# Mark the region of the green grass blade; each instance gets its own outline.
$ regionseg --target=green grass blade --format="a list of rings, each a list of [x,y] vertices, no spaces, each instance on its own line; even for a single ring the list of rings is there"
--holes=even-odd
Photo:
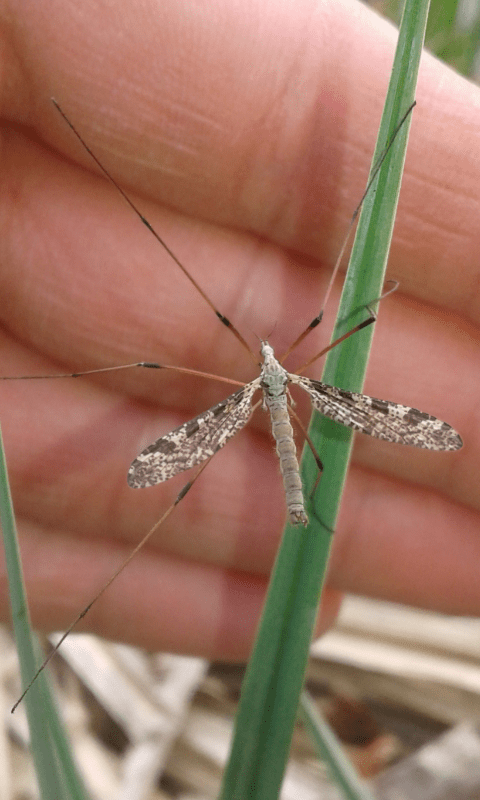
[[[459,72],[478,81],[478,56],[480,48],[480,7],[478,3],[470,3],[459,0],[431,0],[429,16],[425,39],[426,47],[438,57],[455,68]],[[398,0],[384,0],[384,2],[375,4],[378,11],[396,22],[400,19],[401,5]]]
[[[67,740],[48,686],[46,675],[42,673],[24,698],[30,734],[32,755],[42,800],[88,800],[67,745]],[[8,576],[11,608],[23,686],[27,684],[41,662],[41,650],[31,628],[22,573],[18,541],[8,479],[3,443],[0,430],[0,517]]]
[[[383,163],[373,188],[364,202],[342,294],[337,320],[332,339],[339,337],[366,318],[365,305],[382,294],[386,267],[399,193],[410,123],[410,117],[402,127]],[[372,163],[376,164],[379,157],[384,151],[399,121],[413,101],[429,0],[411,0],[406,3],[393,70]],[[312,515],[321,521],[321,526],[328,532],[335,529],[341,490],[344,482],[353,438],[352,432],[343,426],[315,415],[311,428],[311,434],[320,447],[325,470],[312,504]],[[374,329],[373,325],[353,336],[329,353],[322,379],[327,383],[354,391],[362,391]],[[307,486],[314,485],[316,468],[312,456],[306,452],[304,478]]]
[[[301,719],[315,747],[319,760],[325,763],[333,780],[342,793],[346,800],[374,800],[374,796],[370,791],[365,781],[361,781],[335,735],[328,724],[323,718],[317,709],[313,700],[305,690],[302,693],[299,711]]]
[[[350,431],[328,420],[313,423],[312,434],[324,465],[321,483],[309,508],[311,523],[305,531],[286,527],[274,568],[256,642],[244,682],[231,752],[220,796],[222,800],[271,800],[278,797],[290,746],[324,574],[327,566],[332,532],[335,528],[339,504],[351,449],[352,435]],[[366,317],[364,305],[381,294],[389,246],[398,197],[409,126],[408,122],[402,129],[384,162],[363,208],[343,293],[334,337],[339,336]],[[373,163],[384,150],[399,121],[413,101],[428,8],[428,0],[407,0],[389,88]],[[348,340],[329,354],[324,375],[325,382],[353,390],[361,390],[373,331],[371,326]],[[304,486],[314,486],[316,478],[314,460],[307,452],[303,470]]]

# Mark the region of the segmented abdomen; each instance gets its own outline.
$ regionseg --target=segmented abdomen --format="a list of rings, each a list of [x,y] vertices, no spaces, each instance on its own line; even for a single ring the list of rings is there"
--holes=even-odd
[[[286,394],[273,398],[266,395],[265,401],[270,413],[272,425],[272,431],[276,444],[276,451],[279,457],[286,498],[286,502],[290,520],[293,525],[302,524],[306,526],[308,522],[308,518],[305,512],[302,485],[293,434],[293,430],[288,411]]]

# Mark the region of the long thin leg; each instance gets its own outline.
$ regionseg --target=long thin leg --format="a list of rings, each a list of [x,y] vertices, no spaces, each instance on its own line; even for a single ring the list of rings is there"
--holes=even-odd
[[[136,546],[124,562],[115,571],[106,583],[101,589],[69,626],[53,649],[48,655],[42,664],[38,669],[19,698],[11,709],[12,714],[21,702],[39,675],[45,668],[53,657],[69,634],[86,615],[94,604],[104,593],[132,560],[152,535],[163,523],[168,518],[175,508],[186,495],[213,457],[212,455],[198,470],[192,480],[187,483],[182,489],[175,500],[161,517]]]
[[[375,322],[377,318],[377,314],[373,308],[373,304],[377,303],[384,299],[395,291],[399,285],[397,281],[388,281],[394,283],[394,286],[379,297],[367,304],[366,308],[369,313],[369,317],[357,325],[330,344],[303,364],[292,374],[299,374],[314,362],[334,348],[339,344],[357,332],[367,327]]]
[[[415,101],[409,108],[404,115],[394,131],[386,147],[380,156],[373,170],[364,193],[353,214],[345,237],[335,264],[333,270],[323,301],[322,307],[319,313],[310,323],[300,335],[278,360],[282,363],[290,354],[322,320],[324,312],[343,258],[348,243],[358,215],[383,162],[391,148],[399,131],[417,103]]]
[[[243,386],[245,383],[236,380],[192,369],[170,365],[161,364],[153,362],[134,362],[134,363],[94,369],[75,373],[64,373],[44,375],[8,376],[0,376],[0,381],[15,380],[37,380],[52,379],[75,378],[94,374],[110,372],[134,368],[160,369],[173,370],[182,373],[206,378],[237,386]]]
[[[223,324],[228,326],[257,364],[257,358],[243,337],[228,319],[217,310],[211,300],[125,193],[99,161],[61,109],[57,102],[53,100],[55,106],[85,149],[103,173],[121,195],[141,221],[151,232],[196,289]],[[71,624],[36,673],[13,708],[14,711],[40,673],[45,667],[68,635],[129,563],[157,529],[166,520],[186,494],[211,460],[211,455],[199,469],[192,480],[185,485],[174,502],[142,539],[96,595]],[[183,373],[200,375],[236,385],[243,386],[239,382],[202,372],[149,362],[138,362],[130,364],[101,368],[75,373],[46,376],[19,376],[24,379],[77,377],[79,376],[139,367],[154,369],[174,369]],[[354,222],[374,178],[399,129],[398,127],[376,167],[363,197],[354,213],[350,227],[335,268],[327,293],[326,300],[329,295]],[[371,316],[307,362],[302,369],[314,361],[344,339],[375,321],[376,317],[375,311],[367,306]],[[292,414],[302,430],[314,456],[319,472],[316,489],[323,469],[322,462],[307,432],[295,412],[290,408]],[[323,309],[282,358],[286,357],[320,321],[323,314]],[[13,380],[10,375],[2,380]],[[410,108],[404,118],[411,112]]]
[[[199,284],[188,271],[167,244],[143,215],[129,197],[102,164],[86,143],[64,112],[56,100],[52,97],[51,99],[54,105],[83,147],[106,177],[124,199],[139,219],[146,227],[181,270],[186,277],[199,293],[218,318],[233,334],[249,354],[257,365],[259,360],[244,338],[238,330],[228,318],[218,311],[213,302]]]

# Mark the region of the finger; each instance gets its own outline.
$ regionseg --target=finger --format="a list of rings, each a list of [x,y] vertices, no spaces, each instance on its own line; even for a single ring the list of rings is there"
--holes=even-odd
[[[430,413],[454,427],[463,438],[464,446],[459,452],[433,452],[376,441],[367,436],[356,436],[354,459],[361,465],[400,479],[431,487],[457,501],[478,510],[479,502],[476,486],[479,478],[480,446],[475,399],[480,388],[476,372],[473,367],[477,357],[479,343],[476,329],[449,313],[429,308],[403,297],[398,297],[396,303],[385,302],[382,306],[364,391],[373,396],[392,400]]]
[[[14,488],[19,490],[19,511],[40,514],[65,512],[55,523],[68,527],[73,523],[81,535],[96,535],[98,529],[137,541],[139,533],[155,522],[183,485],[183,475],[177,482],[146,491],[133,491],[126,486],[125,476],[129,463],[146,445],[206,408],[199,397],[206,381],[191,383],[186,395],[192,407],[191,414],[174,412],[167,400],[176,400],[175,394],[170,395],[161,373],[155,373],[156,387],[151,386],[151,395],[159,404],[148,408],[92,386],[83,380],[2,383],[1,402],[7,452]],[[382,396],[425,409],[454,424],[468,440],[464,450],[457,453],[431,453],[357,436],[354,461],[397,478],[430,488],[478,509],[478,447],[470,421],[475,413],[475,371],[471,369],[473,344],[461,336],[456,350],[448,351],[446,328],[439,323],[432,329],[432,321],[407,306],[410,316],[395,326],[396,308],[383,336],[376,337],[382,352],[374,361],[367,389],[375,396]],[[174,530],[184,531],[193,544],[200,539],[200,558],[210,523],[220,534],[214,545],[221,559],[245,524],[251,534],[244,546],[256,552],[258,537],[274,550],[276,537],[265,537],[263,530],[278,531],[284,518],[284,501],[265,415],[258,411],[247,428],[216,458],[201,481],[201,501],[193,514],[179,520],[180,508],[158,538],[167,547]],[[198,535],[190,532],[202,517]],[[215,515],[224,522],[220,528],[214,524]],[[226,395],[221,385],[216,400]],[[428,344],[430,333],[437,349]],[[180,543],[174,534],[174,548]],[[458,397],[457,384],[463,388]],[[18,350],[13,361],[18,363]]]
[[[267,585],[267,577],[185,561],[150,551],[139,554],[129,567],[91,608],[78,629],[94,631],[110,639],[117,639],[151,649],[160,649],[172,652],[188,652],[199,656],[236,661],[247,660],[259,620]],[[51,531],[47,537],[35,525],[22,525],[22,555],[34,627],[48,630],[66,628],[92,598],[128,554],[127,547],[104,542],[91,542],[89,547],[61,532]],[[318,632],[326,630],[333,622],[338,611],[340,599],[338,592],[328,590],[323,597],[317,628]],[[3,563],[0,572],[0,586],[1,608],[8,608],[5,571]]]
[[[144,319],[153,319],[154,317],[153,312],[148,313],[150,309],[145,309],[144,304],[140,302],[138,305],[136,303],[132,304],[136,310],[139,315],[144,317]],[[154,281],[148,280],[148,284],[145,280],[145,291],[148,291],[152,297],[157,295],[154,290],[157,288]],[[167,324],[163,327],[168,331],[168,333],[173,339],[175,336],[175,331],[172,327]],[[95,293],[90,291],[90,295],[85,294],[86,303],[92,305],[92,297],[95,297]],[[281,269],[285,267],[285,265],[280,259],[277,266],[275,278],[276,276],[278,279],[278,274]],[[133,306],[128,306],[125,302],[125,292],[119,300],[119,305],[121,306],[129,308]],[[289,297],[289,302],[291,297],[296,297],[298,293],[293,291],[289,291],[290,287],[291,286],[287,286],[288,290],[285,295]],[[82,303],[78,304],[74,302],[70,304],[65,304],[65,307],[70,308],[81,308]],[[93,341],[95,341],[93,338],[96,335],[99,339],[100,335],[98,331],[98,327],[95,325],[96,334],[94,334],[93,330],[89,332],[90,337],[91,336]],[[97,268],[95,273],[105,272],[99,268],[100,261],[95,265]],[[121,271],[117,272],[117,276],[119,275],[123,276],[127,272]],[[184,300],[185,306],[191,307],[188,300],[188,302]],[[129,332],[123,335],[127,336],[125,337],[130,339],[130,334]],[[263,304],[262,309],[262,313],[265,313],[265,304]],[[58,286],[58,282],[52,280],[52,284]],[[147,337],[147,325],[145,328],[145,340]],[[275,287],[278,285],[278,280],[274,282]],[[107,277],[108,277],[109,281],[112,277],[110,273]],[[265,269],[266,266],[263,262],[261,266]],[[131,264],[127,266],[129,266],[130,270],[130,276],[132,271],[131,268]],[[61,338],[62,342],[64,340],[63,331]],[[104,316],[101,312],[102,308],[98,316]],[[371,63],[368,58],[365,63]],[[22,315],[17,315],[18,319],[22,317]],[[78,264],[80,265],[81,261],[79,258]],[[123,285],[123,279],[119,282]],[[204,363],[204,367],[208,368],[208,363],[206,366]],[[127,283],[129,290],[131,286]],[[98,296],[102,297],[102,292]],[[241,307],[241,303],[237,303],[237,307],[239,304]],[[287,305],[291,305],[290,301]],[[273,281],[270,285],[270,288],[273,283]],[[213,348],[206,348],[210,350]],[[80,268],[78,272],[81,272]],[[217,281],[217,285],[220,285]],[[29,285],[33,285],[31,282]],[[240,308],[240,313],[242,313],[241,310]],[[150,275],[147,277],[150,278]],[[105,363],[105,361],[101,360]],[[281,316],[284,317],[284,315]]]
[[[135,424],[128,425],[115,404],[107,416],[100,416],[85,424],[83,413],[88,401],[71,411],[77,427],[71,425],[68,415],[57,413],[58,405],[47,400],[46,406],[51,412],[50,425],[35,415],[41,412],[43,388],[52,385],[45,381],[30,414],[23,406],[22,422],[29,425],[25,449],[21,453],[16,478],[22,489],[18,497],[18,510],[38,520],[45,519],[46,528],[54,522],[90,541],[119,539],[131,545],[153,524],[176,494],[179,487],[170,485],[138,493],[127,488],[124,478],[124,437],[138,430]],[[381,504],[383,481],[376,471],[369,474],[359,497],[347,491],[344,508],[351,509],[353,520],[359,520],[350,544],[355,572],[371,583],[380,596],[385,592],[385,574],[388,574],[389,596],[398,599],[403,593],[415,603],[422,587],[428,595],[424,574],[428,569],[434,578],[438,571],[437,562],[454,577],[447,587],[438,581],[432,601],[442,608],[452,603],[449,592],[452,587],[462,585],[466,604],[472,608],[476,583],[468,573],[468,565],[475,562],[472,551],[476,541],[477,516],[469,517],[465,508],[441,498],[437,491],[424,491],[422,503],[418,500],[420,488],[413,483],[411,471],[388,495],[388,515]],[[151,548],[197,561],[266,575],[272,563],[285,510],[277,466],[269,451],[246,429],[231,447],[219,453],[202,478],[154,538]],[[340,544],[341,563],[346,565],[342,588],[356,591],[368,589],[351,578],[344,548]],[[416,544],[416,582],[411,580],[409,562],[405,557],[405,546],[412,538]],[[380,527],[384,538],[365,547],[364,542]],[[357,512],[363,506],[377,508],[377,519]],[[65,423],[64,435],[57,435],[55,420]],[[385,562],[391,556],[396,568],[385,573]],[[346,538],[340,522],[336,537]],[[466,519],[470,519],[471,535],[466,536]],[[379,566],[371,576],[372,560]],[[451,540],[448,547],[435,545]],[[6,424],[10,436],[14,426]],[[73,469],[68,468],[68,459],[73,461]]]
[[[89,542],[118,540],[131,547],[159,518],[174,499],[188,476],[178,476],[167,484],[143,491],[130,490],[125,481],[128,438],[138,434],[140,418],[129,412],[129,425],[125,425],[125,410],[116,403],[110,410],[86,423],[79,412],[77,428],[66,423],[65,431],[50,441],[51,430],[38,423],[38,429],[33,428],[28,413],[24,417],[30,424],[27,445],[20,455],[13,474],[18,512],[44,524],[47,530],[53,523]],[[151,550],[221,567],[267,575],[272,565],[285,512],[285,504],[277,465],[269,444],[247,427],[227,449],[221,451],[165,524],[155,534],[149,546]],[[363,544],[381,527],[383,538],[371,545],[375,551],[382,549],[375,557],[379,562],[390,557],[395,561],[396,578],[388,576],[393,591],[414,594],[408,587],[408,563],[404,558],[405,542],[418,539],[425,545],[424,558],[417,567],[418,581],[429,561],[441,563],[461,580],[467,580],[472,558],[471,548],[475,545],[479,514],[448,497],[448,488],[441,484],[443,472],[438,473],[439,488],[431,486],[435,481],[429,471],[434,469],[433,458],[415,480],[413,467],[400,463],[406,474],[388,492],[388,515],[383,507],[376,520],[356,509],[380,506],[386,483],[373,462],[358,490],[347,489],[344,504],[358,523],[349,545],[354,563],[367,582],[372,558]],[[336,588],[358,590],[358,584],[349,580],[346,566],[347,579]],[[346,538],[344,525],[340,521],[335,542]],[[451,547],[436,547],[437,536],[440,542],[451,539]],[[470,542],[465,539],[466,518],[471,528]],[[441,606],[441,592],[437,590],[434,600]],[[381,585],[385,578],[377,577],[371,581]],[[13,454],[7,438],[7,455]],[[345,557],[344,546],[339,551]]]
[[[379,492],[372,491],[372,476],[353,469],[348,488],[349,502],[339,523],[329,578],[335,597],[337,587],[397,601],[413,603],[451,613],[478,613],[479,597],[475,568],[478,557],[478,520],[463,512],[458,507],[434,504],[425,496],[392,484],[389,492],[385,479]],[[86,621],[87,628],[103,632],[111,638],[119,636],[135,643],[172,649],[185,649],[204,655],[220,654],[230,658],[243,658],[257,621],[266,578],[260,575],[201,568],[192,560],[184,563],[149,549],[141,554],[92,611]],[[24,555],[33,599],[35,623],[42,627],[63,627],[75,616],[126,554],[126,548],[98,541],[87,547],[63,534],[39,535],[37,527],[27,526],[22,533]],[[409,528],[398,513],[396,503],[399,492],[404,494],[401,507],[411,508],[415,523]],[[462,536],[448,536],[451,531],[460,529]],[[158,615],[158,608],[168,608],[168,613]],[[138,597],[138,585],[142,587],[142,599]]]
[[[417,405],[422,405],[420,403]],[[152,317],[153,319],[153,315],[152,313]],[[280,282],[279,285],[281,285]],[[151,288],[151,287],[150,286],[150,288]],[[290,296],[290,295],[289,294],[289,296]]]
[[[394,482],[374,472],[352,468],[347,481],[346,498],[341,511],[329,573],[330,585],[337,589],[441,611],[445,613],[477,615],[480,608],[480,591],[476,574],[476,565],[480,556],[480,544],[478,535],[479,513],[468,509],[461,505],[441,498],[435,492],[423,490],[409,483]]]
[[[22,56],[35,63],[44,83],[36,82],[38,124],[70,154],[87,162],[44,100],[49,92],[71,99],[69,110],[91,144],[112,152],[107,164],[122,181],[188,213],[252,230],[283,245],[317,256],[333,258],[355,202],[361,194],[397,36],[391,25],[356,3],[323,3],[312,17],[310,3],[281,7],[259,0],[255,6],[233,8],[227,16],[218,2],[204,6],[201,31],[190,37],[190,24],[176,3],[164,4],[155,19],[138,12],[137,4],[125,5],[121,20],[101,6],[91,11],[99,16],[73,17],[70,7],[55,3],[55,13],[42,14],[42,3],[22,18]],[[479,311],[466,296],[476,269],[479,168],[476,149],[478,90],[425,54],[422,67],[415,120],[402,202],[408,213],[400,226],[390,265],[407,290],[421,297],[475,315]],[[232,48],[232,41],[238,41],[239,24],[242,30],[241,47]],[[452,264],[462,263],[462,272],[452,275]],[[92,53],[102,69],[92,70]],[[79,63],[88,64],[88,70],[79,75]],[[121,80],[122,92],[110,91]],[[62,44],[67,38],[73,45],[67,50]],[[92,26],[97,32],[94,44],[91,38]]]
[[[1,309],[11,333],[57,359],[66,372],[139,360],[175,363],[246,380],[254,376],[240,349],[177,268],[162,252],[127,210],[117,216],[117,199],[103,182],[78,176],[75,170],[47,159],[44,168],[28,171],[34,187],[21,222],[17,212],[13,226],[7,213],[2,244],[5,268],[1,273],[2,291],[11,301]],[[272,247],[261,246],[248,236],[223,233],[213,226],[196,226],[149,206],[150,218],[164,228],[168,224],[168,239],[180,242],[179,248],[195,275],[209,271],[208,285],[203,284],[222,309],[248,335],[248,328],[265,335],[275,327],[275,343],[280,349],[287,346],[304,321],[315,314],[320,291],[312,292],[313,271],[297,260],[295,273],[289,256]],[[411,375],[399,373],[402,383],[413,375],[433,374],[427,362],[429,346],[451,363],[465,333],[450,311],[439,320],[450,338],[429,335],[425,324],[419,334],[425,343],[423,362],[414,367],[411,359],[418,345],[399,348],[395,343],[411,326],[412,312],[398,313],[392,326],[391,347],[383,349],[388,371],[392,353],[402,353]],[[108,374],[99,379],[155,401],[158,377],[136,373]],[[187,408],[186,400],[190,395],[188,379],[163,373],[161,390],[168,393],[178,385],[175,401]],[[402,301],[399,292],[382,304],[378,329],[380,337],[385,320]],[[416,316],[434,326],[436,318],[427,307],[418,307]],[[392,381],[393,391],[380,387],[376,394],[402,400]],[[17,165],[28,163],[26,146],[17,153]],[[332,320],[328,314],[321,335],[324,342]],[[212,385],[205,383],[205,402],[210,404]],[[415,403],[425,410],[430,408],[421,398]],[[315,346],[310,340],[304,345],[310,354]],[[99,235],[92,249],[90,233]],[[468,334],[473,343],[477,334],[473,329]],[[45,191],[50,195],[45,206]]]

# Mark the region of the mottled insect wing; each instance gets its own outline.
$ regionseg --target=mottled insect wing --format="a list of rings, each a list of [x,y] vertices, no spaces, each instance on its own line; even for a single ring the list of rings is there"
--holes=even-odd
[[[418,409],[344,390],[302,376],[290,375],[291,381],[300,386],[310,395],[313,405],[321,414],[357,431],[388,441],[438,451],[452,451],[460,449],[463,443],[459,434],[448,424]]]
[[[254,394],[260,387],[260,379],[257,378],[211,408],[162,437],[145,449],[133,462],[128,471],[128,484],[133,488],[144,488],[166,481],[175,475],[203,462],[217,452],[240,430],[246,425],[252,413],[252,399]]]

